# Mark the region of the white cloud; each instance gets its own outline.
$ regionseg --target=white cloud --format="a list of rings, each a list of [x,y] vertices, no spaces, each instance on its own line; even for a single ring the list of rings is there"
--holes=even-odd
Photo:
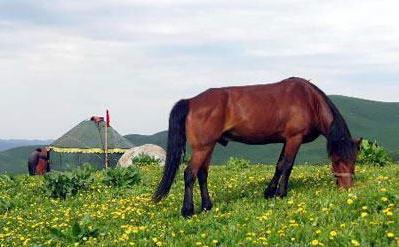
[[[0,3],[0,26],[0,110],[7,118],[0,129],[0,138],[56,138],[73,125],[92,114],[102,114],[105,108],[110,108],[116,128],[124,134],[133,133],[152,133],[166,128],[169,111],[174,102],[183,97],[190,97],[210,87],[277,81],[292,75],[310,78],[328,93],[349,95],[387,101],[399,101],[399,84],[397,80],[399,73],[399,34],[397,12],[399,2],[390,0],[378,1],[318,1],[314,0],[278,1],[190,1],[186,0],[162,1],[115,0],[77,1],[15,1]],[[19,11],[28,8],[29,12]]]

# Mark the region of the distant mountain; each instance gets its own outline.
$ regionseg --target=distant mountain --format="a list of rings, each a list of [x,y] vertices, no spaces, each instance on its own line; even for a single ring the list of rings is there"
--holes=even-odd
[[[335,95],[329,96],[339,109],[346,120],[354,137],[363,137],[372,140],[376,140],[390,151],[395,159],[399,161],[399,103],[388,103]],[[230,142],[227,147],[216,146],[212,161],[213,164],[224,164],[229,157],[241,157],[259,163],[275,163],[280,153],[282,146],[281,144],[275,144],[256,146]],[[26,162],[27,156],[38,146],[29,146],[10,149],[0,152],[0,172],[10,172],[15,173],[26,172]],[[297,163],[323,163],[328,162],[326,151],[326,142],[324,137],[320,137],[315,142],[303,145],[297,158]],[[133,134],[124,136],[135,145],[141,145],[149,143],[159,145],[166,148],[167,138],[167,131],[163,131],[152,135],[143,135]]]
[[[25,146],[38,145],[46,145],[50,144],[53,140],[34,140],[16,139],[0,139],[0,151],[1,151],[17,147]]]
[[[146,135],[132,134],[124,136],[126,138],[132,143],[136,146],[138,146],[146,144],[153,144],[161,146],[165,148],[166,148],[167,143],[167,139],[168,131],[162,131],[152,135]]]

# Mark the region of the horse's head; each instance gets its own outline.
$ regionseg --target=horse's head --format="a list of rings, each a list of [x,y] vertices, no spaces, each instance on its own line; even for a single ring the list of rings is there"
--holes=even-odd
[[[345,159],[333,155],[332,159],[333,163],[333,173],[337,180],[336,182],[339,187],[345,188],[349,188],[353,186],[353,178],[355,170],[355,165],[357,157],[357,154],[360,149],[361,141],[362,143],[362,138],[358,139],[357,138],[353,138],[354,153],[353,158],[349,159]]]

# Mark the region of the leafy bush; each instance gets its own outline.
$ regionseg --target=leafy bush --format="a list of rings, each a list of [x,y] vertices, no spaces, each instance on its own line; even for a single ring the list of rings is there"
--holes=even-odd
[[[161,160],[153,156],[147,155],[149,154],[142,153],[132,159],[133,164],[138,166],[155,165],[160,165],[161,161]]]
[[[105,170],[104,169],[104,174],[103,183],[109,186],[115,187],[119,187],[132,186],[139,183],[141,180],[141,175],[138,168],[134,166],[130,166],[125,168],[123,167],[109,168]]]
[[[88,164],[86,164],[81,167],[76,168],[66,172],[53,172],[49,173],[44,176],[44,187],[45,193],[54,198],[64,199],[68,196],[73,196],[77,194],[81,190],[88,189],[93,182],[93,178],[92,173],[96,171],[96,168]]]
[[[389,154],[387,150],[386,150],[381,146],[376,143],[378,142],[372,142],[367,140],[363,140],[360,146],[360,150],[358,155],[357,162],[360,164],[369,164],[377,166],[384,166],[389,163],[393,161]]]
[[[59,244],[70,246],[70,244],[83,243],[89,239],[90,237],[93,238],[97,237],[99,234],[99,229],[91,227],[90,225],[92,222],[91,218],[87,217],[84,217],[81,222],[75,221],[70,228],[69,227],[66,231],[62,231],[56,228],[49,228],[51,236],[55,241],[61,243]]]
[[[227,162],[227,164],[226,164],[229,169],[238,170],[244,169],[249,167],[251,163],[249,160],[244,159],[240,158],[230,157]]]
[[[0,214],[3,214],[10,210],[10,209],[14,207],[14,205],[11,201],[1,198],[0,199]]]
[[[2,174],[1,176],[0,174],[0,186],[4,187],[4,188],[12,186],[15,184],[15,178],[6,174]]]

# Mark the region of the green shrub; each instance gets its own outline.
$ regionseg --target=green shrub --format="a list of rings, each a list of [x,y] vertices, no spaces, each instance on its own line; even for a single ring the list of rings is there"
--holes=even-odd
[[[251,163],[249,160],[244,159],[240,158],[230,157],[227,162],[227,164],[226,164],[229,169],[238,170],[244,169],[249,167]]]
[[[73,196],[77,194],[81,190],[88,189],[91,184],[92,184],[94,179],[92,175],[97,169],[87,163],[81,167],[78,167],[66,172],[53,172],[49,173],[44,176],[44,190],[50,197],[64,199],[68,196]]]
[[[138,166],[155,165],[160,165],[161,161],[161,160],[153,156],[148,155],[144,153],[142,153],[132,159],[133,164]]]
[[[388,151],[386,150],[381,146],[376,143],[378,142],[372,142],[367,140],[363,140],[360,146],[360,150],[358,154],[357,163],[360,164],[368,164],[378,166],[385,166],[385,165],[390,163],[393,161]]]
[[[5,213],[14,207],[14,205],[11,201],[1,198],[0,199],[0,214],[4,214]]]
[[[110,168],[103,170],[104,174],[103,183],[109,186],[116,187],[127,187],[132,186],[139,183],[141,180],[141,176],[140,172],[138,168],[134,166],[130,166],[125,168],[123,167]]]
[[[15,178],[6,174],[2,174],[1,176],[0,174],[0,186],[4,188],[7,188],[13,186],[16,182],[15,183]]]
[[[71,226],[71,227],[67,229],[62,231],[56,228],[50,228],[50,234],[51,238],[62,245],[60,246],[70,246],[71,244],[82,243],[86,242],[90,238],[96,238],[99,234],[99,229],[91,226],[92,222],[91,218],[85,217],[79,222],[75,220]]]

